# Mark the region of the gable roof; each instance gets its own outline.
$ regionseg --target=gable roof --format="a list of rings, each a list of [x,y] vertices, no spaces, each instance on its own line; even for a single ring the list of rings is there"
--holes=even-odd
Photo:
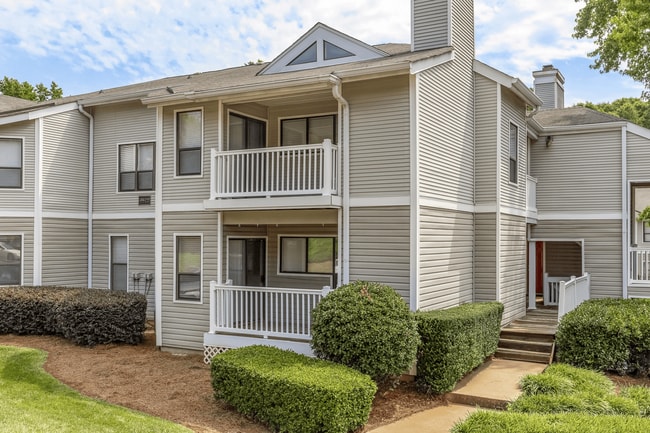
[[[543,110],[535,114],[533,117],[542,127],[550,127],[573,126],[588,125],[618,122],[627,122],[627,120],[608,114],[597,111],[580,106],[577,106],[568,108]]]
[[[319,22],[262,69],[259,73],[261,75],[295,71],[325,66],[339,65],[345,63],[380,58],[388,55],[384,51],[369,45],[323,24]]]
[[[37,102],[33,101],[10,96],[4,95],[0,93],[0,112],[17,110],[37,105]]]

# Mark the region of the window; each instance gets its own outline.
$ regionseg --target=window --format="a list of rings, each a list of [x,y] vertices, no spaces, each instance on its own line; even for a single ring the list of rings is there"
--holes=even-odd
[[[335,144],[335,133],[336,115],[327,115],[325,116],[309,117],[289,119],[285,119],[281,121],[281,145],[288,146],[306,144],[315,144],[322,143],[325,139],[329,139]]]
[[[301,273],[330,274],[334,273],[336,256],[336,239],[332,237],[280,237],[280,272],[287,273]]]
[[[264,121],[243,116],[237,114],[229,113],[229,150],[238,150],[262,148],[266,146],[266,124]]]
[[[128,287],[128,241],[127,236],[110,236],[110,289],[112,290],[127,291]]]
[[[0,285],[18,285],[22,284],[22,235],[0,235]]]
[[[518,127],[512,123],[510,124],[509,145],[509,179],[511,183],[517,183],[518,181]]]
[[[18,139],[0,138],[0,188],[22,188],[23,168],[22,170],[23,158],[23,149],[22,140]]]
[[[154,189],[154,143],[139,143],[137,144],[125,144],[119,146],[119,191],[150,191]]]
[[[287,65],[296,65],[309,63],[313,63],[317,61],[317,44],[318,43],[314,42],[306,49],[294,59]]]
[[[354,56],[354,54],[349,51],[327,41],[323,41],[323,54],[325,60],[330,60],[342,58],[347,57]]]
[[[194,175],[200,175],[202,171],[202,113],[199,109],[194,111],[178,112],[176,116],[177,138],[176,136],[177,148],[177,176]]]
[[[176,286],[176,300],[201,301],[201,279],[202,257],[202,243],[201,236],[176,236],[175,240],[176,244],[176,260],[175,264],[176,274],[175,278]]]

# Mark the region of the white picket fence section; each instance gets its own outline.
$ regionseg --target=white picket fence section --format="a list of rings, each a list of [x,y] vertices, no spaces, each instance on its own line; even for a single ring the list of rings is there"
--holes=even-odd
[[[544,273],[543,292],[544,305],[547,306],[551,305],[552,306],[558,305],[559,299],[559,290],[561,282],[566,281],[570,279],[570,277],[550,277],[548,273]]]
[[[629,248],[629,262],[628,277],[630,283],[650,283],[650,249],[636,248]]]
[[[581,277],[577,278],[573,275],[569,281],[564,281],[560,283],[559,291],[558,314],[558,322],[566,314],[574,309],[586,300],[590,299],[590,273],[586,273]]]
[[[261,337],[265,338],[272,337],[299,340],[311,340],[312,311],[324,296],[332,290],[329,286],[324,286],[322,290],[234,286],[226,284],[221,286],[213,280],[210,284],[210,333],[227,333]]]

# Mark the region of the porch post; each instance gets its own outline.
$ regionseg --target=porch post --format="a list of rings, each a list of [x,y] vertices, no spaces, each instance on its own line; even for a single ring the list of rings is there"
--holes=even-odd
[[[323,171],[324,171],[323,175],[322,196],[331,196],[333,179],[333,154],[332,143],[330,139],[325,139],[323,142]]]
[[[528,309],[532,310],[536,309],[536,241],[529,241],[529,249],[528,260],[529,264],[528,283],[528,296],[529,300],[528,305]]]

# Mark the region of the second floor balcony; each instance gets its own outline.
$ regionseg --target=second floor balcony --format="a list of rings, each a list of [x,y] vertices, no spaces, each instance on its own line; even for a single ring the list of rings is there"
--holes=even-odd
[[[338,147],[326,139],[322,144],[275,147],[245,150],[223,151],[211,150],[211,193],[210,200],[206,201],[206,207],[218,209],[257,209],[291,207],[331,207],[340,205],[339,190],[339,166]]]

